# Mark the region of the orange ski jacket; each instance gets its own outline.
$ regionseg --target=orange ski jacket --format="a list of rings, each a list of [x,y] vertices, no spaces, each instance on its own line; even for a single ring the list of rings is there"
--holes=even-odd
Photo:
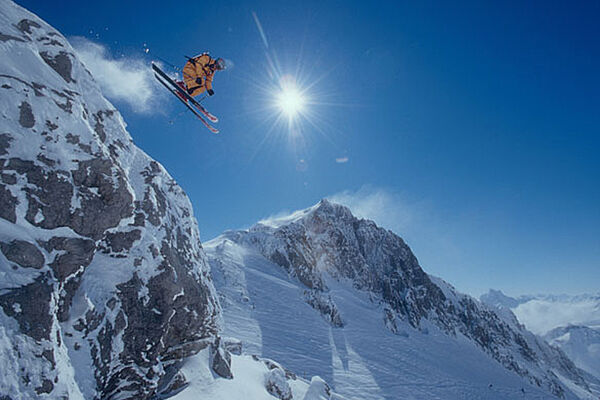
[[[212,90],[212,82],[215,71],[215,59],[212,59],[208,53],[203,53],[203,54],[190,58],[183,68],[183,78],[189,94],[192,96],[196,96],[202,93],[206,90]]]

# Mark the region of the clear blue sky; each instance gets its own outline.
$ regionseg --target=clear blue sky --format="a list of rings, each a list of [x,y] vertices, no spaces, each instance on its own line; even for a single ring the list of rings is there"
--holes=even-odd
[[[221,118],[219,136],[208,133],[189,115],[176,116],[183,109],[174,99],[166,99],[156,114],[139,114],[116,101],[138,146],[162,163],[191,197],[203,239],[210,239],[226,229],[245,227],[278,211],[305,208],[323,198],[343,191],[380,190],[390,194],[411,218],[399,234],[411,245],[425,270],[442,277],[462,290],[476,295],[493,286],[508,293],[599,291],[600,285],[600,26],[600,2],[457,2],[273,1],[182,1],[170,4],[143,1],[55,2],[26,0],[19,2],[69,36],[84,36],[105,45],[113,55],[151,60],[156,55],[180,65],[184,57],[206,50],[233,61],[235,67],[214,77],[216,95],[204,104]],[[310,122],[305,120],[299,135],[291,136],[284,125],[273,126],[273,112],[261,111],[268,99],[262,89],[271,84],[264,46],[251,12],[259,17],[269,44],[269,54],[278,58],[283,73],[295,74],[304,85],[318,81],[309,91],[312,101]],[[144,43],[152,50],[146,56],[141,49]],[[401,231],[403,224],[389,225]]]

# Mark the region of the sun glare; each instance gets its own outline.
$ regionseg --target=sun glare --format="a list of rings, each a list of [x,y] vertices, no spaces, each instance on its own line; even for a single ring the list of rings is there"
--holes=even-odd
[[[285,76],[280,79],[280,90],[277,96],[277,105],[282,112],[291,118],[302,112],[306,102],[301,92],[296,85],[294,78],[288,75]]]
[[[278,104],[281,110],[288,115],[292,116],[301,111],[303,107],[304,101],[302,96],[297,89],[293,88],[288,88],[283,90],[282,90],[278,97]]]

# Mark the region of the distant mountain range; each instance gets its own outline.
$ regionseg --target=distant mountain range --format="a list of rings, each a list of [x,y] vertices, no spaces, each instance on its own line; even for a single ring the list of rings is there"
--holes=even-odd
[[[481,301],[492,306],[509,309],[515,314],[520,323],[524,324],[527,328],[540,335],[552,345],[559,347],[571,358],[578,367],[600,379],[600,294],[564,295],[525,295],[515,298],[507,296],[498,290],[492,290],[480,297]]]
[[[552,329],[570,324],[594,327],[600,327],[600,294],[562,295],[524,295],[514,298],[506,295],[498,290],[491,290],[486,294],[480,296],[480,300],[486,304],[504,307],[511,309],[522,323],[535,333],[543,335]]]

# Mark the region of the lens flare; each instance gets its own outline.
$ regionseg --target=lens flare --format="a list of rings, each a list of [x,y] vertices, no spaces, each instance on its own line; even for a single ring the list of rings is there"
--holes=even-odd
[[[276,103],[280,110],[290,118],[292,118],[303,111],[306,101],[300,90],[297,86],[294,77],[285,74],[280,80],[280,90],[276,97]]]
[[[300,93],[296,89],[290,88],[291,89],[282,90],[278,97],[278,105],[282,111],[290,116],[292,116],[296,114],[302,110],[304,102],[304,100]]]

